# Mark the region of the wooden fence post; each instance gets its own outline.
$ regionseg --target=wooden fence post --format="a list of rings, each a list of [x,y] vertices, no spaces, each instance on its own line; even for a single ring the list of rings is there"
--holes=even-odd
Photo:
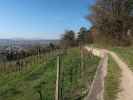
[[[83,50],[81,46],[80,50],[81,62],[81,78],[85,77],[83,76],[84,74],[83,75],[84,65],[84,59]]]
[[[56,81],[56,87],[55,96],[55,100],[60,100],[60,55],[58,55],[57,58],[57,68]]]

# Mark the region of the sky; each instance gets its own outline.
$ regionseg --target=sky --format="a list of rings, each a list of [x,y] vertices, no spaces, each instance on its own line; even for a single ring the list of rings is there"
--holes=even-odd
[[[75,31],[78,31],[80,27],[85,26],[83,27],[89,28],[91,27],[91,23],[87,20],[84,17],[90,13],[89,8],[94,2],[94,0],[0,0],[0,38],[14,38],[39,39],[56,39],[60,38],[61,34],[63,34],[65,30],[67,30],[71,29]]]

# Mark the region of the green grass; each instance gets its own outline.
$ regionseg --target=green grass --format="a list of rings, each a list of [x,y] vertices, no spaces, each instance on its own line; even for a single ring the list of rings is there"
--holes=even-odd
[[[112,58],[113,57],[109,57],[108,67],[108,71],[107,76],[105,80],[105,87],[104,100],[116,100],[119,92],[120,92],[120,83],[121,71],[117,64],[116,64]]]
[[[44,100],[54,100],[55,91],[56,73],[56,58],[51,56],[47,57],[47,61],[40,61],[39,60],[40,64],[37,62],[31,65],[28,69],[21,72],[3,73],[0,74],[0,100],[40,100],[40,99],[38,92],[38,88],[36,87],[41,87],[41,89],[43,97]],[[87,89],[88,84],[89,82],[91,83],[95,74],[99,60],[99,58],[92,56],[91,57],[86,55],[83,60],[84,60],[84,69],[82,70],[84,77],[81,77],[81,73],[80,60],[81,62],[80,54],[80,50],[77,48],[72,48],[74,49],[69,49],[67,54],[62,57],[62,59],[63,65],[61,66],[63,69],[63,78],[62,82],[63,88],[62,94],[63,92],[63,98],[65,98],[68,100],[74,100],[78,98],[80,100],[79,98],[82,96],[82,92]]]
[[[40,85],[41,82],[45,82],[46,84],[43,85],[42,89],[44,93],[43,94],[46,99],[47,97],[47,100],[53,100],[54,98],[55,83],[56,77],[56,60],[54,59],[50,60],[46,64],[40,65],[35,65],[30,68],[32,69],[25,72],[20,72],[5,74],[1,74],[0,77],[1,81],[0,82],[0,99],[3,100],[35,100],[40,100],[39,98],[39,94],[38,94],[36,89],[33,87],[37,87],[35,86]]]
[[[115,52],[120,56],[122,60],[128,64],[129,68],[133,71],[133,46],[128,46],[130,47],[126,46],[128,47],[115,47],[108,45],[105,46],[96,44],[91,44],[93,45],[89,45],[89,46],[101,48],[105,48]]]
[[[110,49],[112,50],[118,54],[123,60],[125,62],[129,65],[129,67],[133,72],[133,47],[118,47]]]
[[[91,83],[95,74],[99,61],[99,58],[92,56],[90,57],[89,55],[85,54],[84,55],[83,63],[84,61],[84,66],[83,70],[80,66],[81,63],[79,62],[81,61],[80,54],[80,50],[78,49],[71,49],[65,57],[65,59],[63,59],[64,77],[63,86],[64,86],[63,90],[64,96],[65,99],[68,100],[75,100],[81,98],[83,95],[82,94],[87,88],[89,82]],[[72,78],[71,75],[71,73],[72,74]],[[83,73],[83,77],[82,75]],[[72,70],[72,73],[71,72]]]

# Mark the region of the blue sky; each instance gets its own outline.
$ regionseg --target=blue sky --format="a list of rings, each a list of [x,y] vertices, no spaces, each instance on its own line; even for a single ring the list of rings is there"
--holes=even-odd
[[[0,38],[31,38],[50,39],[54,39],[59,38],[64,31],[68,29],[72,29],[76,31],[78,31],[81,26],[83,26],[88,28],[92,25],[84,18],[89,12],[89,6],[93,4],[94,2],[94,0],[0,0]]]

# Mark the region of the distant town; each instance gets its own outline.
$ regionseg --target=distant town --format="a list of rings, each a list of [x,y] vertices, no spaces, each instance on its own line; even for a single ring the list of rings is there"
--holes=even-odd
[[[33,54],[37,54],[37,53],[48,51],[45,49],[51,48],[48,46],[50,46],[58,44],[59,40],[42,40],[36,39],[38,40],[18,39],[0,39],[0,61],[11,60],[11,59],[13,60],[22,58],[33,55]],[[15,56],[16,54],[17,56],[17,57]]]

